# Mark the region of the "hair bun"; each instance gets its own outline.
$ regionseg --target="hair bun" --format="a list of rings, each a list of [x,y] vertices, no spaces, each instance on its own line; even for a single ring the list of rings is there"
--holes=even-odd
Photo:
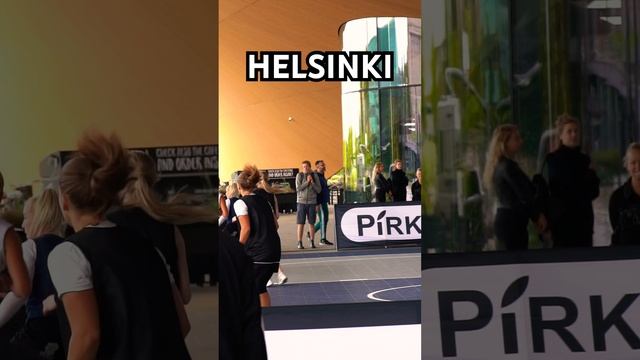
[[[246,190],[251,190],[255,188],[261,178],[261,173],[255,165],[246,164],[242,172],[238,176],[237,182],[239,187]]]
[[[89,131],[84,133],[78,142],[78,148],[74,158],[64,166],[60,181],[62,191],[69,195],[71,201],[80,209],[101,212],[105,211],[116,202],[118,192],[124,188],[130,173],[130,168],[126,150],[118,137],[114,134],[107,136],[96,131]]]

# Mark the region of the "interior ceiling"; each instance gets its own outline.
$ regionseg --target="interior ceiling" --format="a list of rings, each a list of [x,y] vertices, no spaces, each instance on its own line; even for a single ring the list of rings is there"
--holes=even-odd
[[[61,2],[12,1],[2,3],[0,14],[0,124],[2,135],[0,143],[0,171],[4,172],[8,192],[12,187],[33,183],[39,178],[38,165],[43,158],[54,151],[74,148],[79,135],[87,128],[96,128],[103,131],[116,131],[130,147],[205,144],[216,142],[218,135],[215,121],[217,88],[216,3],[209,0],[116,0],[97,2],[66,0]]]
[[[328,160],[329,173],[339,170],[342,162],[340,87],[340,82],[301,83],[287,82],[245,82],[245,51],[289,50],[302,52],[303,56],[314,50],[326,51],[342,49],[338,30],[341,25],[352,19],[377,16],[420,17],[420,0],[325,0],[321,1],[301,0],[221,0],[219,8],[219,69],[221,178],[248,162],[256,163],[260,167],[296,167],[303,158]],[[286,156],[271,157],[254,151],[256,147],[278,151],[278,154],[295,154],[295,161]],[[243,134],[243,141],[239,143],[234,135],[241,124],[257,131]],[[324,144],[322,149],[310,150],[305,138],[312,133],[315,142]],[[263,136],[270,132],[277,134],[277,138]],[[293,116],[296,121],[288,122],[288,116]]]

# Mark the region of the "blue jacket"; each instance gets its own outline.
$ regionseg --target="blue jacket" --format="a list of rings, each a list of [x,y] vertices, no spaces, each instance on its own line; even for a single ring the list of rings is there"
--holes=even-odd
[[[329,202],[329,190],[327,181],[324,176],[323,174],[316,172],[317,176],[318,176],[321,187],[321,190],[319,194],[318,192],[317,199],[317,204],[324,204]]]

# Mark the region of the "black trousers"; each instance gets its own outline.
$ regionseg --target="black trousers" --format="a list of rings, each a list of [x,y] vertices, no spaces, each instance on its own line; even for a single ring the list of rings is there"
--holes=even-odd
[[[529,218],[524,213],[510,209],[498,208],[494,222],[494,229],[498,242],[505,245],[506,250],[526,250],[528,247],[528,234],[527,227]]]

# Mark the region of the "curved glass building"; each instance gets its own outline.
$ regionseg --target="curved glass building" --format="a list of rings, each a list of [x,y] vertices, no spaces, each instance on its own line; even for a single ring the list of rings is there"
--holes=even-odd
[[[364,18],[346,22],[341,29],[341,34],[344,51],[394,51],[394,80],[390,82],[380,82],[376,81],[362,82],[347,81],[342,83],[342,105],[345,202],[371,202],[371,171],[376,161],[381,161],[385,166],[385,174],[388,178],[389,167],[396,158],[404,161],[405,171],[410,178],[415,176],[415,170],[420,167],[421,129],[421,69],[420,65],[421,31],[421,19],[401,18]]]
[[[423,200],[423,248],[430,252],[475,251],[501,249],[503,244],[496,243],[493,226],[496,202],[494,197],[486,191],[481,181],[489,141],[496,126],[506,123],[517,124],[525,144],[517,161],[529,177],[540,171],[543,158],[554,146],[554,122],[559,115],[568,114],[580,119],[582,151],[588,154],[601,182],[600,195],[593,203],[595,215],[594,245],[608,245],[611,229],[607,209],[610,192],[627,178],[621,159],[629,142],[639,140],[639,42],[640,3],[633,0],[596,1],[592,0],[565,1],[561,0],[527,1],[521,0],[423,0],[422,13],[422,93],[424,120],[422,128]],[[532,228],[529,237],[529,249],[544,246]]]

